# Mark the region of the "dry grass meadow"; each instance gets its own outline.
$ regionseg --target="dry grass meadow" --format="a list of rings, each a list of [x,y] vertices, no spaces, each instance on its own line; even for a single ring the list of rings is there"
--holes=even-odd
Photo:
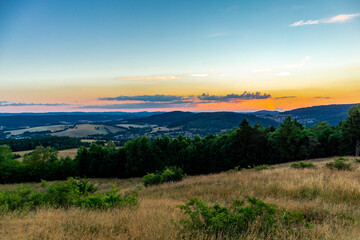
[[[291,169],[288,164],[278,165],[271,169],[259,171],[250,170],[233,173],[224,173],[189,177],[181,182],[165,184],[146,188],[141,191],[139,197],[139,203],[138,207],[100,211],[75,209],[40,209],[34,212],[26,213],[9,213],[0,216],[0,239],[123,239],[219,239],[201,232],[194,233],[184,232],[175,224],[185,217],[177,206],[187,202],[190,198],[197,197],[211,204],[217,203],[228,205],[235,199],[242,199],[246,196],[254,196],[266,202],[272,203],[292,211],[297,210],[303,213],[314,226],[310,229],[297,229],[297,232],[291,232],[280,226],[276,239],[360,239],[360,164],[350,160],[353,166],[353,171],[341,171],[324,169],[321,165],[332,159],[322,159],[312,161],[319,166],[315,169]],[[125,190],[134,188],[141,183],[141,179],[93,179],[93,181],[102,183],[101,188],[106,189],[115,184]],[[247,239],[265,239],[265,237],[250,231]],[[0,189],[12,189],[18,185],[1,185]],[[27,184],[37,188],[40,184]]]

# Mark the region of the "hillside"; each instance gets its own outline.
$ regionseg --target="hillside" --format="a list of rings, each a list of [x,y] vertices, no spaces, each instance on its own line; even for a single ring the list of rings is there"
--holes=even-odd
[[[64,124],[62,123],[70,124],[83,123],[106,122],[116,120],[121,120],[149,116],[153,114],[157,114],[156,112],[152,113],[148,112],[130,113],[117,112],[109,113],[79,113],[75,112],[73,113],[40,113],[26,114],[22,113],[16,114],[6,114],[0,115],[0,131],[2,126],[2,128],[11,130],[14,129],[18,129],[28,127],[34,127],[47,125]]]
[[[172,112],[155,115],[145,118],[132,119],[125,121],[131,123],[154,124],[160,126],[165,126],[169,128],[180,128],[186,131],[195,131],[198,133],[218,133],[223,130],[228,130],[239,125],[241,121],[245,118],[253,125],[260,122],[264,126],[278,126],[277,122],[273,120],[259,117],[249,114],[244,114],[232,112],[212,112],[198,113],[175,111]]]
[[[336,104],[332,105],[325,105],[302,108],[292,110],[281,113],[280,115],[289,115],[297,118],[311,125],[313,123],[315,124],[320,121],[325,121],[332,125],[337,125],[339,122],[344,120],[348,115],[348,110],[355,104]]]
[[[224,173],[196,176],[191,176],[180,182],[163,184],[146,188],[140,191],[139,198],[139,205],[135,207],[115,208],[110,211],[104,210],[88,210],[77,208],[65,209],[43,208],[28,214],[8,213],[0,216],[0,234],[5,239],[97,239],[180,239],[188,240],[193,239],[230,239],[224,237],[212,235],[205,231],[192,231],[188,229],[181,229],[179,222],[183,219],[188,219],[178,207],[195,197],[211,205],[217,203],[223,206],[228,206],[236,199],[244,200],[246,196],[253,196],[287,210],[301,212],[310,223],[310,228],[300,227],[295,231],[291,231],[280,225],[276,232],[276,238],[267,238],[260,234],[256,225],[252,226],[251,230],[244,239],[323,239],[327,240],[344,239],[358,239],[360,228],[360,211],[358,207],[360,200],[359,164],[353,163],[356,169],[352,171],[340,171],[324,169],[319,165],[332,159],[311,160],[320,166],[316,169],[291,169],[287,166],[276,166],[272,169],[257,171],[251,170],[232,173]],[[110,189],[113,184],[125,191],[132,190],[142,183],[141,178],[133,179],[91,179],[97,183],[101,183],[101,191]],[[19,184],[0,185],[0,189],[15,189]],[[24,186],[41,189],[41,183],[25,184]]]
[[[247,114],[243,114],[231,112],[210,112],[208,113],[199,113],[175,122],[169,125],[169,127],[182,127],[186,129],[201,129],[205,131],[212,132],[219,132],[222,130],[231,129],[234,127],[238,127],[242,120],[246,118],[252,126],[257,123],[261,123],[264,126],[278,126],[278,123],[272,120],[268,119],[260,118],[256,116]]]
[[[134,123],[151,124],[155,124],[159,126],[165,126],[173,124],[175,122],[180,121],[185,118],[190,117],[197,114],[191,112],[173,111],[171,112],[158,114],[154,115],[144,118],[140,118],[128,120],[128,122]]]

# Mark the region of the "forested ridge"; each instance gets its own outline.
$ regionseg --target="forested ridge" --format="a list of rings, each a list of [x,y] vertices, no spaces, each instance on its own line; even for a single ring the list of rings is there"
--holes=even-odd
[[[85,146],[90,145],[87,143],[81,142],[81,138],[65,137],[50,136],[48,137],[35,138],[21,139],[0,139],[0,145],[8,145],[11,149],[13,151],[21,151],[32,150],[36,148],[34,147],[41,146],[48,146],[56,149],[57,150],[61,150],[73,148],[77,148],[84,145]]]
[[[320,122],[311,128],[307,128],[290,117],[286,118],[276,130],[273,126],[264,128],[261,124],[250,125],[245,118],[236,129],[217,135],[209,135],[203,138],[198,137],[188,138],[182,136],[172,139],[166,136],[152,140],[144,136],[128,141],[122,148],[117,148],[114,143],[108,142],[106,146],[93,144],[89,147],[80,147],[76,156],[73,160],[68,157],[59,159],[55,149],[48,147],[37,147],[33,153],[24,156],[21,162],[15,159],[9,147],[5,145],[0,147],[0,183],[63,179],[71,176],[90,177],[115,177],[122,178],[143,176],[147,173],[161,170],[168,166],[174,166],[182,168],[184,172],[190,175],[202,174],[219,172],[239,166],[240,168],[256,166],[263,164],[275,164],[304,159],[342,155],[353,155],[359,151],[360,133],[360,105],[354,105],[349,111],[349,115],[345,120],[335,127],[325,122]]]

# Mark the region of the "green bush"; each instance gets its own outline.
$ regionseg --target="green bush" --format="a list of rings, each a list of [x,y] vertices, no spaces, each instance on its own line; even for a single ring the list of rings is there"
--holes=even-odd
[[[268,169],[268,165],[266,164],[262,164],[264,165],[259,165],[254,167],[253,169],[257,171]]]
[[[188,230],[204,231],[210,234],[232,236],[230,237],[239,238],[244,237],[252,225],[256,224],[258,230],[265,234],[274,228],[277,228],[281,224],[286,226],[289,228],[295,228],[295,227],[306,224],[302,214],[298,212],[290,212],[286,210],[280,210],[275,205],[266,203],[254,197],[247,197],[247,204],[243,201],[235,200],[230,207],[223,207],[218,204],[211,206],[209,206],[201,200],[195,198],[180,207],[189,218],[181,221],[183,227]]]
[[[240,171],[240,166],[236,166],[235,168],[227,170],[226,172],[229,173],[234,173]]]
[[[355,158],[354,161],[358,163],[360,163],[360,159],[359,158]]]
[[[326,167],[330,169],[345,170],[351,170],[351,163],[346,163],[343,159],[342,161],[339,157],[339,159],[336,159],[332,162],[326,163]]]
[[[43,190],[39,191],[36,191],[32,189],[21,186],[15,190],[4,190],[0,191],[0,212],[28,210],[32,210],[42,206],[47,206],[56,208],[63,207],[65,208],[74,206],[89,209],[105,209],[114,207],[131,206],[137,204],[138,194],[138,189],[134,191],[126,193],[123,195],[117,192],[120,190],[113,187],[113,189],[104,193],[97,193],[98,186],[85,179],[78,179],[70,178],[65,182],[48,184],[45,180],[42,183]]]
[[[163,171],[154,173],[150,173],[146,175],[143,177],[143,181],[145,186],[149,186],[166,182],[179,181],[180,181],[187,176],[186,175],[181,168],[175,167],[166,167]]]
[[[293,168],[301,169],[308,168],[316,168],[316,164],[315,166],[313,163],[301,161],[297,163],[292,163],[290,167]]]

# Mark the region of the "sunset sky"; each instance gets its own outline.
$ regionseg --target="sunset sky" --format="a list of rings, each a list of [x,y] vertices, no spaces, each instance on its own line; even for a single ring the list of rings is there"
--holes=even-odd
[[[166,111],[175,110],[198,111],[235,111],[244,112],[260,110],[284,110],[309,106],[360,102],[360,0],[354,0],[285,0],[223,1],[177,0],[108,0],[104,1],[46,0],[0,0],[0,112],[107,111]]]

